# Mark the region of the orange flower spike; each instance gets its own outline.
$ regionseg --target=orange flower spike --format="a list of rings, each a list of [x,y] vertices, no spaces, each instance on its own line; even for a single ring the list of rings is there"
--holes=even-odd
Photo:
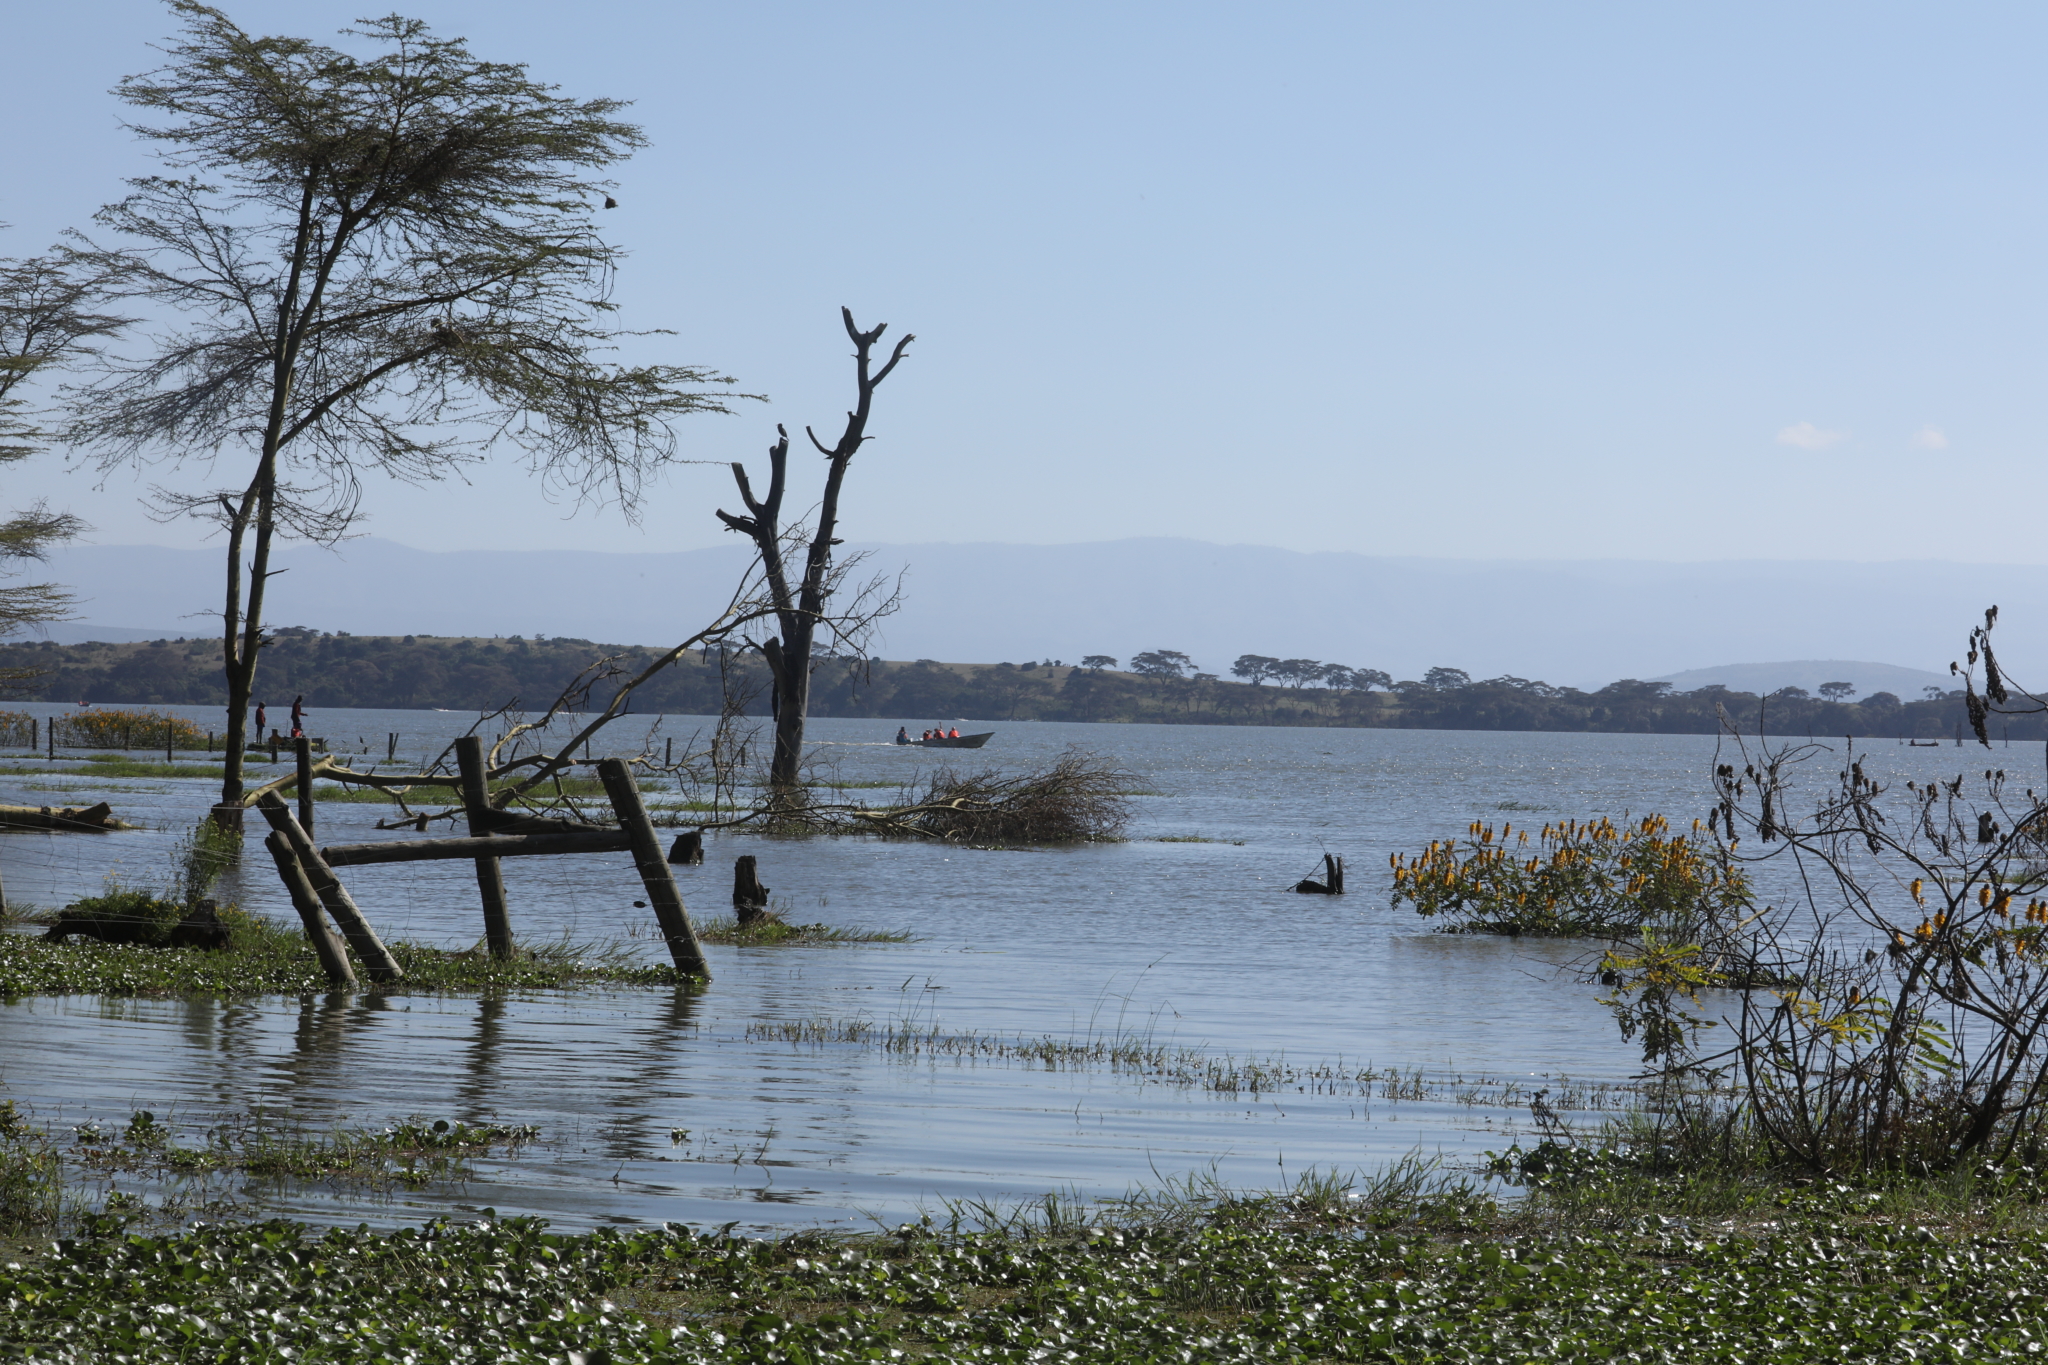
[[[1916,902],[1924,905],[1924,880],[1916,877],[1911,884],[1911,893]]]
[[[1992,894],[1992,889],[1988,886],[1980,887],[1979,896],[1978,896],[1980,907],[1987,907],[1991,904]]]

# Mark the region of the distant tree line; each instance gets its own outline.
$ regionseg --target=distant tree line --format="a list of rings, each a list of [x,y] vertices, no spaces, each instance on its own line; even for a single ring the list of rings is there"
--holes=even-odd
[[[1203,671],[1182,651],[1139,651],[1122,670],[1113,656],[986,665],[823,658],[813,676],[812,715],[907,722],[1028,720],[1637,733],[1714,733],[1726,719],[1750,733],[1761,723],[1770,733],[1950,740],[1969,729],[1964,692],[1930,688],[1914,700],[1879,691],[1852,702],[1853,682],[1826,684],[1818,697],[1793,687],[1763,697],[1714,685],[1680,693],[1667,683],[1623,679],[1590,692],[1512,676],[1476,680],[1456,668],[1432,668],[1420,680],[1392,681],[1380,670],[1246,655],[1230,668],[1236,682]],[[371,637],[287,627],[264,645],[264,698],[276,706],[303,692],[317,719],[321,708],[486,710],[515,700],[541,710],[599,655],[633,670],[647,666],[661,651],[564,638]],[[0,668],[38,673],[34,694],[48,700],[140,704],[225,705],[217,640],[164,640],[126,644],[0,644]],[[691,652],[635,692],[635,711],[717,715],[729,693],[744,714],[768,716],[771,690],[767,669],[756,652]],[[2043,716],[1994,717],[1992,738],[2048,738]]]

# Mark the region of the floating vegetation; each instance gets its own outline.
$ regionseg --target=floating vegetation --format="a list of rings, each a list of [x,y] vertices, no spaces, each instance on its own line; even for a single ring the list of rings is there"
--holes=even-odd
[[[2048,1241],[2036,1226],[1982,1236],[1789,1207],[1750,1234],[1673,1219],[1599,1230],[1543,1228],[1414,1158],[1372,1178],[1314,1172],[1272,1192],[1234,1193],[1197,1178],[1122,1202],[1054,1196],[1007,1208],[968,1204],[865,1238],[808,1231],[769,1241],[680,1227],[558,1235],[536,1219],[497,1219],[378,1232],[366,1226],[317,1233],[290,1222],[205,1226],[166,1237],[123,1231],[121,1212],[6,1269],[0,1339],[22,1356],[59,1365],[110,1360],[489,1360],[496,1364],[798,1361],[834,1365],[896,1360],[1084,1360],[1126,1365],[1163,1361],[2030,1360],[2048,1307]]]

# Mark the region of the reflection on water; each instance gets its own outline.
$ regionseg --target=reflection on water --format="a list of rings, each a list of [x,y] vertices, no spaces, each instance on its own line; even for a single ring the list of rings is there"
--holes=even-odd
[[[1215,1092],[1093,1066],[1065,1069],[969,1052],[908,1057],[857,1044],[748,1041],[749,1025],[811,1019],[865,1020],[1000,1037],[1139,1035],[1220,1055],[1419,1069],[1435,1077],[1624,1079],[1637,1061],[1573,971],[1574,945],[1437,937],[1387,903],[1377,866],[1479,819],[1529,821],[1658,810],[1681,822],[1705,811],[1711,737],[1494,734],[1032,724],[1003,727],[982,760],[1021,765],[1083,742],[1154,780],[1129,843],[1078,849],[988,852],[847,840],[715,840],[705,867],[676,869],[686,898],[698,911],[722,909],[730,857],[753,851],[795,919],[912,931],[919,942],[863,948],[709,949],[717,979],[705,994],[673,989],[473,999],[338,993],[243,1002],[34,999],[0,1006],[0,1085],[45,1120],[124,1119],[138,1107],[173,1116],[186,1136],[215,1116],[259,1108],[313,1127],[379,1125],[409,1116],[540,1126],[542,1143],[482,1167],[465,1188],[415,1190],[372,1212],[325,1187],[263,1192],[269,1208],[314,1219],[402,1219],[488,1205],[572,1224],[658,1219],[754,1225],[896,1219],[948,1197],[1021,1198],[1068,1186],[1101,1193],[1211,1165],[1226,1182],[1263,1187],[1310,1166],[1369,1167],[1416,1147],[1466,1156],[1505,1144],[1522,1111],[1460,1102],[1452,1086],[1389,1098],[1381,1087]],[[161,877],[174,839],[207,804],[202,783],[159,780],[109,798],[157,829],[109,836],[0,835],[0,866],[11,896],[51,905],[95,889],[109,872],[138,883]],[[609,856],[508,861],[505,876],[517,930],[527,937],[620,938],[645,927],[628,858]],[[350,887],[384,933],[466,948],[482,931],[466,864],[360,868]],[[894,723],[826,722],[814,730],[846,781],[904,781],[929,767],[929,755],[882,746]],[[342,713],[340,729],[436,748],[468,718],[424,713]],[[1287,893],[1328,848],[1350,859],[1354,893],[1338,901]],[[1872,748],[1865,769],[1923,778],[1956,766],[1954,751]],[[323,842],[375,837],[376,805],[323,804]],[[288,918],[289,908],[252,862],[238,893],[255,908]]]

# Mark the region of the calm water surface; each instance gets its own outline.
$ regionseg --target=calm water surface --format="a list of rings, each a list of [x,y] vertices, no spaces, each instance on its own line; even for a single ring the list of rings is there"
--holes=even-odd
[[[1262,1188],[1311,1166],[1368,1169],[1416,1148],[1468,1162],[1510,1140],[1526,1109],[1459,1102],[1458,1078],[1562,1089],[1625,1080],[1636,1061],[1589,990],[1570,975],[1573,946],[1437,936],[1387,902],[1386,860],[1482,820],[1524,822],[1658,811],[1681,823],[1706,812],[1711,737],[1000,724],[996,740],[966,762],[1026,767],[1080,743],[1147,778],[1129,843],[1055,851],[985,852],[852,840],[713,840],[706,867],[677,870],[693,912],[724,910],[730,856],[751,851],[792,919],[912,932],[916,943],[833,948],[709,949],[716,978],[708,990],[539,993],[489,1000],[352,994],[221,1003],[71,997],[0,1004],[0,1093],[51,1122],[120,1121],[144,1107],[189,1129],[254,1108],[313,1127],[381,1124],[410,1116],[538,1125],[543,1141],[458,1188],[427,1188],[370,1210],[341,1192],[315,1187],[247,1191],[262,1207],[316,1220],[401,1219],[479,1207],[544,1214],[563,1226],[661,1219],[754,1226],[895,1221],[947,1198],[1026,1198],[1058,1188],[1105,1195],[1194,1170]],[[749,1028],[800,1020],[865,1021],[987,1037],[1081,1039],[1133,1034],[1234,1059],[1421,1072],[1434,1082],[1420,1099],[1348,1084],[1225,1093],[1095,1066],[1061,1069],[984,1054],[903,1057],[865,1044],[750,1040]],[[98,889],[107,877],[149,885],[210,800],[204,783],[0,778],[0,801],[46,803],[102,794],[150,829],[106,837],[0,834],[0,867],[11,899],[54,905]],[[647,931],[630,862],[621,855],[507,861],[505,872],[517,930],[531,938],[619,939]],[[466,948],[482,931],[466,864],[354,869],[350,889],[385,935]],[[887,746],[895,722],[818,721],[811,735],[843,781],[893,783],[929,768],[936,754]],[[381,758],[390,731],[413,761],[437,751],[472,718],[454,713],[343,711],[316,714],[313,731]],[[1984,752],[1877,745],[1865,765],[1901,779],[1985,766]],[[1339,900],[1290,894],[1327,848],[1348,858],[1353,893]],[[381,806],[322,803],[321,842],[374,838]],[[251,875],[227,893],[259,912],[291,918],[274,880]],[[2043,756],[2034,745],[1997,752],[1991,762],[2032,772]],[[638,750],[644,720],[611,741]]]

